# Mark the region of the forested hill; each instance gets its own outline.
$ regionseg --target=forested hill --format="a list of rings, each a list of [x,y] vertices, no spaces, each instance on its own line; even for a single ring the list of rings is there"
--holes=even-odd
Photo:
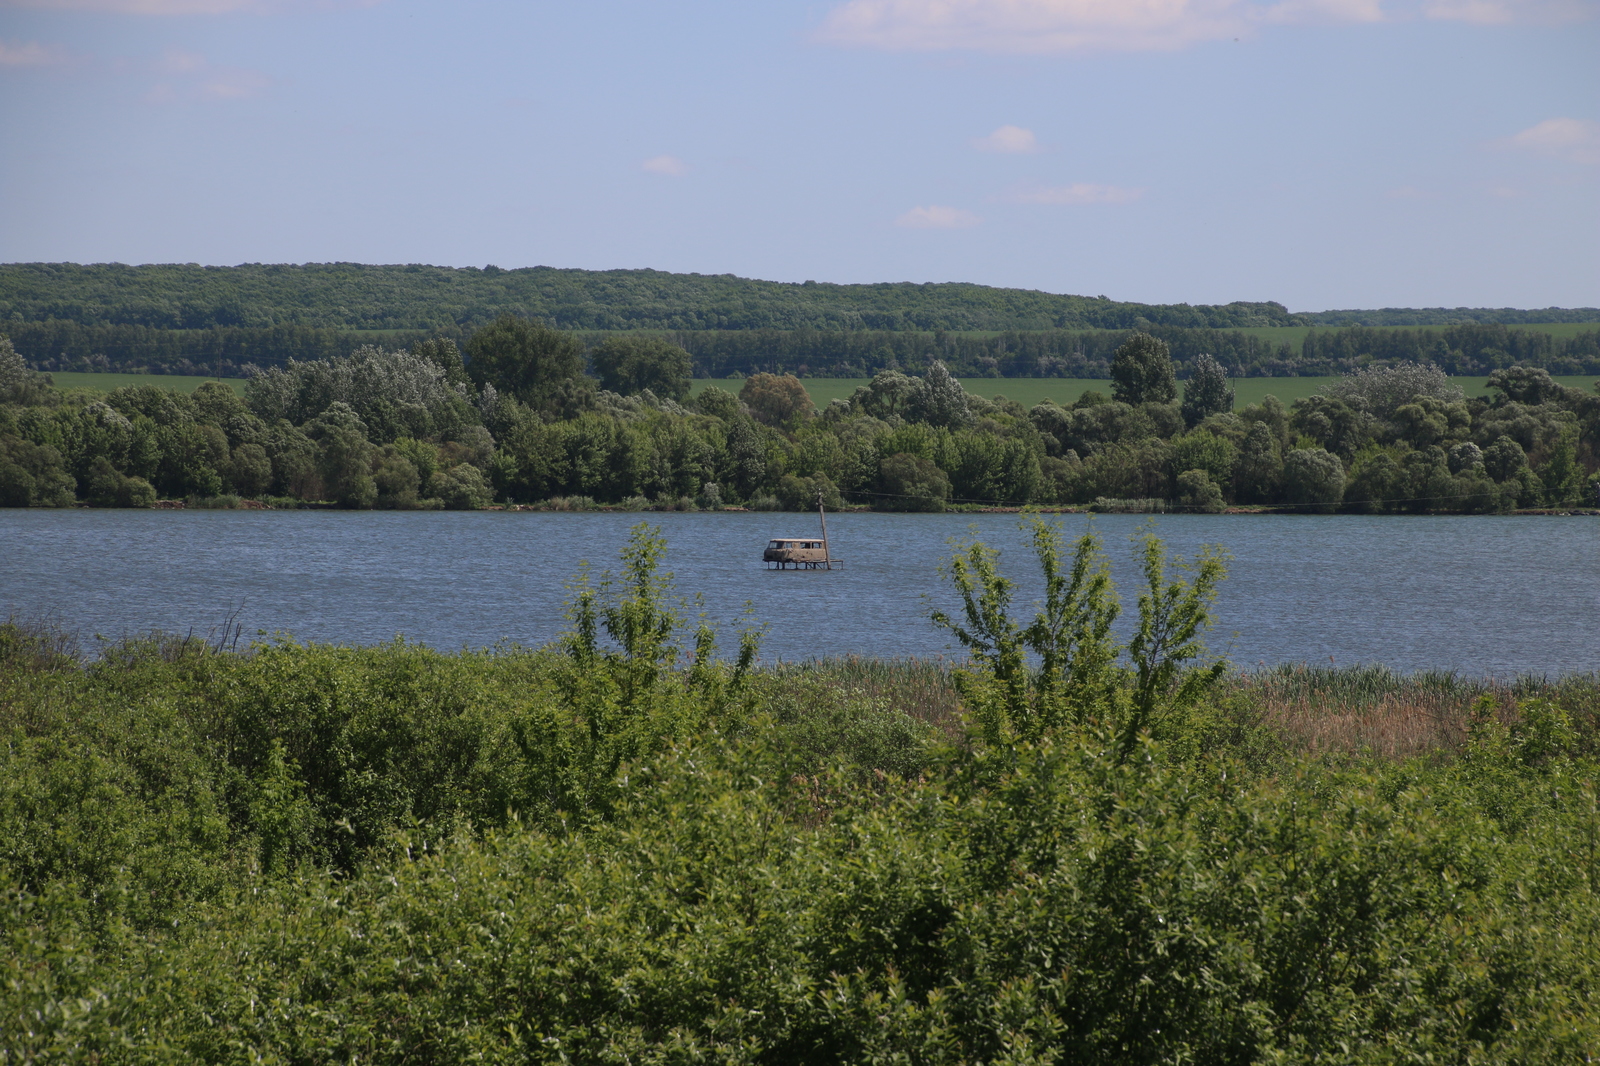
[[[804,329],[949,330],[1132,328],[1148,325],[1200,328],[1293,325],[1297,320],[1277,303],[1234,303],[1223,306],[1151,305],[961,283],[848,285],[759,281],[727,275],[676,274],[652,270],[589,271],[546,267],[515,269],[332,264],[238,266],[22,264],[0,265],[0,319],[65,320],[85,325],[135,325],[168,329],[297,326],[367,329],[430,329],[483,325],[504,312],[539,318],[559,328],[590,330],[659,329],[688,330]]]
[[[483,325],[504,312],[539,318],[564,329],[747,330],[751,329],[992,330],[1219,328],[1295,325],[1421,326],[1495,322],[1514,324],[1600,321],[1600,309],[1418,309],[1344,310],[1293,314],[1277,303],[1236,302],[1225,305],[1155,305],[962,283],[800,284],[650,270],[589,271],[540,267],[517,269],[334,264],[218,266],[154,265],[0,264],[0,320],[141,326],[161,329],[258,328],[294,326],[342,329],[432,330]]]

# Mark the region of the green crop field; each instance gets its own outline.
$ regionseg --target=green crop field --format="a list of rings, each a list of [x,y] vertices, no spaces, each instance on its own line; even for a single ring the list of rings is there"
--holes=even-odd
[[[1029,407],[1048,399],[1060,404],[1072,403],[1087,390],[1094,389],[1110,396],[1111,386],[1109,380],[1056,378],[967,378],[962,382],[968,392],[990,398],[1000,395]],[[190,394],[205,381],[221,381],[242,395],[246,379],[223,379],[199,376],[59,372],[50,375],[58,387],[108,391],[126,385],[153,385]],[[1232,381],[1239,407],[1259,402],[1270,393],[1286,404],[1316,393],[1321,387],[1340,379],[1336,377],[1284,377],[1276,378],[1239,378]],[[835,398],[847,398],[870,379],[804,378],[808,394],[819,409]],[[736,392],[742,383],[739,379],[697,379],[691,384],[694,395],[712,385]],[[1461,377],[1455,379],[1469,396],[1487,394],[1487,377]],[[1597,381],[1593,375],[1555,376],[1562,385],[1591,391]]]
[[[1071,403],[1087,390],[1094,389],[1110,396],[1111,384],[1108,380],[1055,378],[966,378],[962,383],[968,392],[990,398],[1000,395],[1029,407],[1047,399],[1063,404]],[[1298,399],[1314,395],[1324,386],[1339,380],[1336,376],[1311,377],[1239,378],[1232,381],[1238,407],[1258,403],[1267,395],[1274,395],[1287,405]],[[849,397],[857,387],[868,383],[868,379],[806,378],[803,383],[817,408],[823,408],[832,399]],[[736,393],[742,381],[735,379],[696,379],[692,385],[695,395],[712,384]],[[1486,395],[1487,377],[1460,377],[1455,379],[1469,396]],[[1564,385],[1589,391],[1595,387],[1594,376],[1557,376],[1553,379]]]
[[[222,379],[204,376],[162,375],[123,373],[99,373],[53,372],[49,375],[58,388],[83,388],[108,391],[124,386],[152,385],[185,393],[191,393],[201,384],[208,381],[219,381],[232,387],[234,391],[242,395],[246,379]]]
[[[1279,327],[1240,327],[1237,332],[1248,334],[1273,344],[1286,343],[1297,352],[1301,349],[1305,336],[1314,329],[1324,334],[1353,327],[1305,326],[1283,326]],[[1600,323],[1579,323],[1508,324],[1506,328],[1545,332],[1558,339],[1567,339],[1583,333],[1600,330]],[[1438,333],[1449,327],[1439,326],[1406,326],[1388,327],[1374,327],[1386,330],[1430,330]]]

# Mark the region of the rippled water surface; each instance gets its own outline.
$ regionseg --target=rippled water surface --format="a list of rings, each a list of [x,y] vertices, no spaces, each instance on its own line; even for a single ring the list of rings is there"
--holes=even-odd
[[[614,565],[631,527],[643,518],[663,528],[680,592],[702,595],[705,613],[723,624],[738,618],[747,600],[767,630],[764,658],[857,654],[881,657],[954,653],[952,641],[926,621],[930,609],[954,607],[935,566],[970,529],[1004,551],[1005,568],[1020,581],[1019,602],[1031,602],[1036,581],[1016,516],[842,514],[829,518],[834,550],[847,566],[836,572],[765,571],[759,554],[769,536],[813,534],[816,516],[761,513],[653,514],[55,511],[0,510],[0,613],[50,617],[86,637],[113,637],[154,629],[205,634],[235,612],[247,632],[282,631],[302,640],[371,644],[402,635],[440,648],[549,641],[562,630],[566,584],[586,559],[600,569]],[[1187,554],[1217,543],[1233,556],[1211,643],[1241,666],[1289,661],[1373,662],[1405,669],[1452,669],[1475,675],[1600,670],[1600,520],[1579,518],[1523,517],[1165,516],[1156,528],[1174,550]],[[1106,515],[1093,520],[1114,561],[1128,615],[1137,599],[1128,540],[1142,519]],[[1064,516],[1063,527],[1072,536],[1089,527],[1084,516]]]

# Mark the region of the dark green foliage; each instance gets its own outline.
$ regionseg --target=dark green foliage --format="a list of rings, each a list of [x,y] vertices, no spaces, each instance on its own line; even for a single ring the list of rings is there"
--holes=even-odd
[[[727,390],[710,385],[699,393],[694,402],[695,409],[704,414],[729,421],[737,417],[741,412],[740,402],[737,396]]]
[[[1488,386],[1500,391],[1508,402],[1536,405],[1561,398],[1564,389],[1552,381],[1548,372],[1540,367],[1515,366],[1496,370],[1489,375]]]
[[[0,396],[22,385],[29,373],[25,361],[15,348],[9,337],[0,333]]]
[[[1169,404],[1176,396],[1176,384],[1169,346],[1163,341],[1143,333],[1135,333],[1117,349],[1110,368],[1113,400],[1132,405],[1147,403]]]
[[[117,471],[105,457],[97,457],[91,467],[87,482],[85,496],[91,505],[103,507],[152,507],[157,499],[154,488],[143,479],[126,477]]]
[[[367,428],[352,408],[342,402],[336,402],[305,426],[307,436],[318,442],[318,469],[325,497],[349,507],[361,508],[373,506],[379,491],[371,475],[374,446],[368,441]]]
[[[837,487],[825,474],[810,479],[787,474],[777,485],[775,495],[783,509],[793,511],[815,510],[820,502],[826,509],[839,510],[844,506]]]
[[[1213,414],[1233,411],[1235,395],[1223,367],[1209,354],[1202,354],[1194,360],[1190,376],[1184,385],[1181,409],[1186,424],[1192,427]]]
[[[570,385],[583,375],[583,353],[581,344],[570,335],[550,328],[541,323],[507,314],[474,333],[468,346],[468,371],[476,383],[488,384],[534,407],[561,407],[564,401],[562,386]]]
[[[942,511],[950,494],[950,480],[934,463],[920,456],[899,452],[884,457],[880,463],[875,487],[877,506],[885,510],[918,511]]]
[[[1220,513],[1226,508],[1222,490],[1205,469],[1189,469],[1177,477],[1177,498],[1180,509],[1201,513]]]
[[[626,506],[790,506],[824,484],[831,504],[917,509],[993,505],[1083,505],[1212,511],[1229,504],[1350,509],[1371,512],[1496,512],[1519,506],[1587,504],[1600,459],[1600,400],[1574,389],[1507,386],[1525,399],[1549,394],[1543,403],[1467,401],[1435,368],[1412,365],[1370,368],[1287,410],[1273,397],[1238,411],[1214,411],[1190,426],[1179,403],[1148,400],[1134,404],[1088,395],[1066,408],[1045,401],[1033,408],[972,395],[936,360],[924,378],[888,369],[817,418],[800,379],[765,372],[745,379],[740,396],[712,387],[686,406],[647,387],[625,397],[578,376],[560,379],[531,407],[487,380],[474,392],[458,381],[453,347],[442,339],[403,353],[366,346],[347,357],[267,371],[250,380],[247,404],[214,382],[186,396],[152,385],[122,388],[105,397],[32,385],[0,405],[0,437],[12,438],[0,476],[0,498],[15,505],[120,500],[117,478],[142,481],[167,498],[304,500],[355,508],[475,507],[575,498]],[[570,346],[574,339],[521,320],[509,320],[508,333]],[[616,355],[661,348],[640,340],[606,349]],[[1331,453],[1341,470],[1291,452]]]
[[[1203,470],[1216,485],[1230,484],[1238,458],[1237,449],[1227,436],[1219,436],[1205,429],[1199,429],[1183,436],[1173,443],[1170,460],[1174,470],[1180,472],[1192,470]]]
[[[1239,303],[1222,306],[1157,306],[966,284],[799,285],[717,275],[675,274],[651,270],[590,271],[541,267],[510,270],[421,266],[371,266],[351,263],[222,267],[41,264],[0,266],[0,316],[36,321],[51,319],[197,330],[298,325],[372,329],[428,329],[486,323],[505,313],[537,315],[564,329],[886,329],[1129,328],[1142,320],[1177,326],[1242,326],[1290,324],[1297,320],[1275,303]]]
[[[447,338],[435,338],[413,344],[410,350],[411,354],[425,358],[441,369],[444,373],[445,381],[451,385],[468,385],[471,379],[466,370],[462,355],[454,340]]]
[[[1289,504],[1297,508],[1327,512],[1335,510],[1344,497],[1345,473],[1338,457],[1320,448],[1292,450],[1285,457],[1283,467],[1284,499]]]
[[[1360,407],[1354,407],[1342,400],[1321,396],[1295,401],[1289,424],[1296,433],[1308,439],[1318,447],[1344,458],[1353,457],[1372,437],[1376,429],[1373,417]]]
[[[648,389],[656,395],[678,401],[686,400],[690,390],[691,362],[689,353],[678,346],[654,337],[625,336],[609,338],[590,351],[589,357],[603,388],[625,395],[631,395]]]
[[[38,445],[8,434],[0,434],[0,505],[18,507],[36,506],[51,507],[69,506],[73,502],[76,480],[66,471],[60,452],[48,445]]]
[[[1265,503],[1276,499],[1282,471],[1282,459],[1278,442],[1265,422],[1252,423],[1243,441],[1234,468],[1235,497],[1242,503]]]
[[[429,496],[438,500],[447,510],[478,510],[489,506],[492,501],[491,487],[481,471],[469,464],[459,463],[435,474],[428,481],[426,487]]]

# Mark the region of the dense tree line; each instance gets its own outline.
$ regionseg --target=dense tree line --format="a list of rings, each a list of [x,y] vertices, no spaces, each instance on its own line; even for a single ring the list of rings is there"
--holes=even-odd
[[[1442,326],[1463,324],[1506,325],[1554,323],[1588,323],[1600,321],[1600,308],[1589,307],[1575,308],[1552,307],[1539,309],[1457,307],[1453,308],[1402,308],[1330,310],[1296,314],[1305,324],[1326,327],[1361,326],[1375,327]]]
[[[671,337],[694,356],[697,375],[715,377],[760,371],[836,377],[868,376],[883,369],[920,369],[936,358],[962,376],[1107,378],[1113,354],[1134,331],[1012,331],[986,337],[948,332],[803,331],[676,332]],[[1302,344],[1292,345],[1237,330],[1193,329],[1147,325],[1139,330],[1164,340],[1185,376],[1200,356],[1210,355],[1235,377],[1334,376],[1370,365],[1411,361],[1433,362],[1452,374],[1481,376],[1511,365],[1539,366],[1554,374],[1600,373],[1600,329],[1561,339],[1539,330],[1470,325],[1434,330],[1356,328],[1309,332]]]
[[[157,265],[0,264],[0,321],[69,320],[85,325],[118,324],[180,329],[298,325],[358,329],[433,329],[484,325],[506,313],[542,319],[559,328],[590,330],[675,329],[702,330],[790,329],[965,330],[1077,328],[1131,329],[1143,323],[1212,328],[1297,324],[1281,304],[1152,305],[959,283],[848,285],[768,282],[725,275],[675,274],[651,270],[590,271],[544,267],[504,270],[495,267],[373,266],[350,263],[216,267]]]
[[[1222,305],[1157,305],[957,283],[933,284],[893,283],[851,285],[769,282],[724,275],[675,274],[651,270],[590,271],[541,267],[518,269],[352,264],[248,264],[233,266],[31,263],[0,265],[0,321],[70,321],[85,325],[136,325],[162,329],[262,328],[291,325],[346,329],[433,330],[481,326],[506,313],[542,319],[559,328],[585,330],[735,330],[768,329],[974,330],[1131,329],[1158,326],[1219,329],[1279,325],[1439,326],[1460,323],[1597,322],[1600,309],[1393,309],[1290,314],[1281,304],[1238,302]]]
[[[1010,331],[991,336],[940,331],[764,330],[673,331],[650,335],[688,351],[693,376],[717,378],[758,372],[791,373],[801,376],[864,377],[886,369],[921,370],[937,359],[962,377],[1108,377],[1111,358],[1132,331]],[[1142,330],[1165,341],[1184,376],[1202,354],[1213,357],[1234,377],[1337,375],[1375,364],[1428,360],[1452,374],[1483,375],[1510,365],[1539,366],[1554,374],[1600,373],[1600,329],[1561,339],[1540,330],[1468,325],[1432,330],[1354,328],[1311,332],[1298,347],[1238,330],[1146,326]],[[244,376],[250,369],[345,355],[368,343],[409,346],[429,337],[464,343],[471,331],[452,328],[434,332],[402,331],[379,336],[349,330],[300,326],[260,328],[234,327],[179,331],[126,325],[85,326],[62,319],[42,322],[14,322],[6,326],[17,349],[34,369],[45,371],[117,371]],[[593,363],[608,340],[635,334],[577,331]]]
[[[1600,330],[1582,332],[1564,339],[1539,330],[1509,328],[1502,323],[1454,325],[1440,330],[1372,329],[1358,327],[1328,332],[1312,331],[1304,338],[1296,365],[1301,368],[1321,367],[1317,370],[1301,369],[1301,373],[1343,373],[1364,365],[1403,362],[1430,362],[1452,375],[1484,375],[1513,365],[1536,366],[1558,375],[1600,373]]]
[[[244,377],[252,366],[281,366],[292,360],[304,361],[346,356],[361,347],[375,342],[406,346],[437,335],[433,332],[403,331],[377,335],[350,330],[304,326],[246,327],[231,326],[196,329],[171,329],[129,324],[82,324],[71,320],[53,319],[37,322],[6,322],[3,329],[33,369],[48,372],[132,372]]]
[[[365,347],[347,356],[266,369],[249,381],[245,398],[214,382],[185,397],[151,384],[98,394],[50,389],[8,347],[7,402],[0,409],[0,488],[8,504],[147,503],[160,498],[267,497],[359,507],[482,507],[493,501],[672,507],[805,507],[815,498],[895,509],[939,509],[952,504],[1074,504],[1134,500],[1205,511],[1233,504],[1375,511],[1487,511],[1587,503],[1600,459],[1600,395],[1559,386],[1543,369],[1513,366],[1491,374],[1492,399],[1467,399],[1436,365],[1369,367],[1288,408],[1272,398],[1236,411],[1223,363],[1201,354],[1182,383],[1165,341],[1137,332],[1109,360],[1110,395],[1091,390],[1070,406],[1021,404],[972,394],[936,359],[921,376],[890,369],[819,413],[793,375],[753,373],[736,393],[712,385],[689,402],[689,356],[683,349],[643,334],[613,337],[590,352],[603,380],[587,377],[585,349],[577,336],[508,315],[473,335],[464,354],[449,339],[420,342],[407,352]]]

